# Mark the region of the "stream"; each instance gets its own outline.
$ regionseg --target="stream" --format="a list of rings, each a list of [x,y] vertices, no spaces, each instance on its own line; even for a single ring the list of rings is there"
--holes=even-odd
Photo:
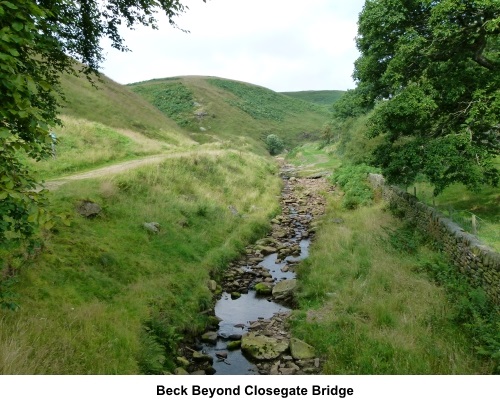
[[[324,199],[316,191],[330,187],[325,179],[303,179],[291,177],[292,166],[283,166],[281,174],[284,184],[281,197],[282,213],[272,221],[272,229],[268,236],[249,248],[250,253],[231,265],[226,272],[222,286],[223,292],[215,303],[214,312],[219,321],[216,333],[212,331],[209,338],[202,338],[200,345],[196,348],[211,364],[192,374],[239,375],[269,374],[294,374],[301,369],[287,351],[272,361],[261,361],[254,359],[242,350],[238,344],[242,340],[242,336],[252,331],[287,342],[290,337],[285,327],[286,319],[291,313],[294,302],[293,296],[275,296],[275,286],[281,282],[295,278],[294,266],[309,256],[309,249],[314,231],[309,227],[313,219],[324,212]],[[310,373],[312,361],[306,364]],[[260,285],[268,291],[257,290]],[[316,358],[316,367],[320,367]]]
[[[248,332],[254,320],[267,320],[279,313],[289,313],[291,309],[266,297],[258,296],[255,290],[249,290],[247,294],[243,294],[237,299],[232,299],[230,294],[225,291],[215,305],[215,316],[221,319],[218,331],[219,336],[215,345],[203,344],[203,352],[210,355],[216,360],[213,365],[217,375],[244,375],[259,374],[259,369],[244,354],[241,350],[227,350],[227,342],[233,338],[237,339],[243,334]],[[307,257],[310,239],[300,240],[301,251],[298,257],[289,256],[282,263],[276,263],[278,255],[274,253],[267,256],[257,265],[269,270],[274,280],[281,280],[294,278],[296,274],[292,271],[283,272],[282,268],[287,264],[287,259],[294,263]],[[225,359],[218,359],[219,353],[224,353]]]

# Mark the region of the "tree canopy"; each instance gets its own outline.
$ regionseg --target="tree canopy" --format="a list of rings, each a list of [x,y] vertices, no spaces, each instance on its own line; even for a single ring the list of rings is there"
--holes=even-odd
[[[101,38],[110,38],[113,47],[123,51],[127,50],[119,30],[123,26],[130,28],[137,25],[157,27],[156,14],[161,11],[165,13],[170,24],[175,25],[175,19],[187,8],[178,0],[0,0],[0,232],[0,244],[10,240],[21,239],[32,234],[46,211],[42,210],[43,194],[36,191],[37,183],[33,175],[21,162],[18,154],[24,154],[37,160],[45,158],[50,154],[51,140],[48,132],[54,126],[60,124],[58,117],[58,101],[62,95],[58,80],[62,73],[75,73],[79,69],[89,76],[97,72],[103,59],[103,51],[100,45]],[[75,61],[82,63],[77,68]]]
[[[435,194],[456,181],[475,189],[482,184],[498,185],[499,175],[493,161],[500,150],[500,2],[496,0],[367,0],[359,17],[356,42],[361,55],[355,63],[354,77],[358,85],[345,103],[360,110],[375,107],[369,123],[369,137],[383,136],[383,141],[374,154],[374,163],[380,166],[390,182],[401,184],[411,184],[419,174],[424,174],[435,187]],[[349,116],[345,104],[339,115]]]

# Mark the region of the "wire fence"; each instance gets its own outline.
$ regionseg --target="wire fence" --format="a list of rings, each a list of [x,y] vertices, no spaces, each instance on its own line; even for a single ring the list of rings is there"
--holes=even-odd
[[[486,220],[481,218],[471,211],[463,210],[456,210],[452,205],[442,205],[436,206],[435,200],[431,193],[427,193],[414,188],[411,192],[422,202],[433,207],[457,224],[465,231],[475,235],[480,239],[500,251],[500,224]]]

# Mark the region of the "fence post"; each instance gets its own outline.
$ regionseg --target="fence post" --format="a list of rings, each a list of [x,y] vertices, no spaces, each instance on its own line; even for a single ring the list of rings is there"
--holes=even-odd
[[[475,236],[477,233],[477,219],[475,215],[473,213],[472,216],[472,232]]]

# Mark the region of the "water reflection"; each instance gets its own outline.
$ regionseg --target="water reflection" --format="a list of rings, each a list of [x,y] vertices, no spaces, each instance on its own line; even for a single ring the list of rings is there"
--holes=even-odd
[[[223,293],[215,306],[215,314],[220,320],[218,332],[219,338],[215,345],[204,344],[203,352],[211,355],[215,359],[213,366],[218,375],[247,375],[258,374],[257,367],[250,362],[240,350],[228,351],[227,344],[232,340],[237,340],[243,334],[247,332],[251,322],[260,319],[268,319],[279,312],[289,312],[290,309],[265,297],[257,296],[255,290],[251,290],[246,294],[242,294],[240,298],[233,300],[229,293]],[[277,263],[278,255],[274,253],[263,258],[259,265],[267,269],[276,280],[291,279],[295,277],[295,273],[291,271],[281,271],[290,263],[297,262],[307,257],[310,243],[310,239],[300,240],[300,256],[290,256]],[[227,358],[218,361],[215,353],[226,352]]]

